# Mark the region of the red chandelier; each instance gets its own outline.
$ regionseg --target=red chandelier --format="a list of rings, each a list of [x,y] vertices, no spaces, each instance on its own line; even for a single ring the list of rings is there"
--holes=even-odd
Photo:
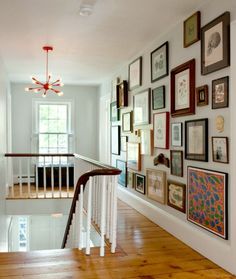
[[[45,83],[43,83],[39,81],[34,77],[31,77],[33,85],[34,84],[38,86],[36,87],[31,87],[25,88],[25,91],[32,91],[36,93],[38,93],[43,90],[42,97],[46,97],[47,92],[50,90],[57,94],[58,96],[62,96],[63,94],[63,92],[59,90],[54,88],[55,87],[61,87],[64,85],[61,81],[61,78],[60,78],[53,82],[50,81],[51,77],[51,74],[48,73],[48,53],[49,51],[53,51],[53,47],[51,46],[44,46],[43,49],[46,53],[46,79]]]

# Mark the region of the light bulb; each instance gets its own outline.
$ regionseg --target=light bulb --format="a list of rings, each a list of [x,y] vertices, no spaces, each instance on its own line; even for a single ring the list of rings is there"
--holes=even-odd
[[[43,93],[42,96],[44,98],[46,98],[46,93]]]
[[[58,96],[63,96],[64,94],[62,91],[58,93]]]
[[[25,91],[27,91],[28,93],[29,89],[28,86],[27,88],[26,86]]]

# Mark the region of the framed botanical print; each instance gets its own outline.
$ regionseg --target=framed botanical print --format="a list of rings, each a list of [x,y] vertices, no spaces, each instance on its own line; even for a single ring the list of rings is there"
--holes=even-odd
[[[128,137],[126,136],[121,136],[121,151],[126,152],[127,150],[127,145]]]
[[[184,37],[184,46],[185,48],[188,47],[196,42],[200,40],[200,36],[201,20],[201,15],[200,11],[198,11],[184,21],[184,33],[183,31]]]
[[[151,52],[151,82],[154,82],[166,76],[168,76],[169,72],[169,67],[168,62],[169,64],[168,57],[168,42],[165,42],[165,43],[158,47],[158,48]]]
[[[134,187],[134,178],[135,174],[133,172],[129,171],[127,171],[127,184],[128,188],[133,189]]]
[[[141,155],[147,155],[152,156],[153,154],[153,146],[154,148],[153,139],[153,130],[140,130],[141,147]]]
[[[183,142],[182,137],[183,133],[182,129],[183,131],[183,124],[180,122],[176,123],[172,123],[171,126],[171,144],[172,146],[176,146],[178,147],[182,146]]]
[[[146,170],[147,184],[147,197],[158,202],[164,204],[166,203],[166,172],[158,170],[148,169]]]
[[[136,172],[135,177],[135,190],[143,194],[145,194],[145,187],[146,189],[145,180],[145,176],[140,174],[137,174]]]
[[[172,181],[168,181],[167,184],[167,204],[171,207],[184,213],[186,212],[186,185],[181,183]]]
[[[206,75],[213,72],[229,66],[230,66],[230,12],[226,12],[221,15],[206,25],[201,29],[201,71],[202,75]]]
[[[121,108],[129,106],[128,105],[128,86],[127,81],[123,80],[121,83],[117,84],[116,88],[117,92],[116,98],[117,102],[117,108]]]
[[[119,155],[120,155],[120,126],[112,126],[111,129],[111,150],[112,154]]]
[[[164,112],[162,113],[157,113],[153,115],[154,135],[154,147],[166,149],[170,148],[169,147],[169,112]]]
[[[116,168],[120,169],[121,171],[121,172],[118,178],[118,183],[123,186],[126,187],[127,187],[127,165],[125,161],[120,160],[116,160]]]
[[[194,120],[186,121],[185,124],[185,159],[191,160],[202,161],[208,161],[208,119],[203,119]]]
[[[196,90],[196,98],[197,106],[204,106],[208,105],[208,85],[202,85],[204,86],[197,87]]]
[[[127,145],[127,164],[128,168],[139,171],[141,170],[141,164],[140,147],[140,143],[130,142],[128,142]]]
[[[142,125],[150,124],[150,89],[146,89],[146,90],[134,95],[133,99],[134,109],[134,124],[135,126]]]
[[[209,231],[222,238],[227,239],[228,237],[228,231],[227,224],[228,216],[227,193],[227,179],[228,177],[226,173],[192,167],[190,165],[188,168],[188,180],[187,215],[187,220]]]
[[[165,108],[165,86],[160,86],[152,90],[152,109],[155,110],[161,109]]]
[[[117,108],[116,100],[114,103],[113,101],[110,105],[110,121],[113,122],[119,121],[119,111]]]
[[[193,59],[177,67],[171,71],[171,113],[172,117],[182,116],[184,115],[195,114],[195,59]]]
[[[171,150],[170,153],[170,170],[171,174],[176,176],[183,177],[183,151],[177,150]]]
[[[228,146],[228,138],[226,137],[212,137],[212,157],[214,162],[227,163],[229,163]]]
[[[123,113],[122,116],[122,132],[130,132],[128,133],[132,132],[133,128],[133,112],[131,111],[132,112]]]
[[[229,78],[227,75],[226,77],[220,78],[212,81],[212,109],[216,109],[228,107],[229,93]]]
[[[142,84],[142,57],[139,57],[130,64],[129,65],[129,90],[132,90],[137,88],[141,86]]]

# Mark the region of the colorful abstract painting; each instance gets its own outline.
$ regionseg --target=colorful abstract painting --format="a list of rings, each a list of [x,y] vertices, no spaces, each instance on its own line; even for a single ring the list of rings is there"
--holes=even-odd
[[[192,167],[188,167],[188,201],[187,216],[188,220],[219,236],[227,240],[227,173],[218,172],[202,169]]]

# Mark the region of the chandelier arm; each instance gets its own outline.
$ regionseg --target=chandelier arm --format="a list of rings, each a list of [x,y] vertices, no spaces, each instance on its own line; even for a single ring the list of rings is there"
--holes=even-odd
[[[32,88],[28,88],[28,90],[40,89],[41,90],[44,88],[40,87],[30,87]]]
[[[56,86],[54,85],[59,82],[60,84],[60,79],[57,80],[51,83],[51,85],[52,85]]]
[[[60,90],[57,90],[53,88],[50,89],[57,94],[61,92]]]

